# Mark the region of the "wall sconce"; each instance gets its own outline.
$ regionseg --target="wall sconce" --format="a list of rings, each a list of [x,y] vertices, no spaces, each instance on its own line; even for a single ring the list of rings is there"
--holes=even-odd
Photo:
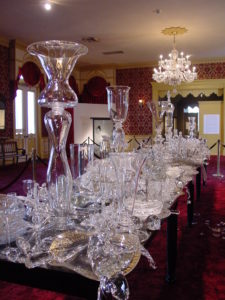
[[[138,102],[140,108],[142,108],[144,105],[144,100],[143,99],[139,99]]]
[[[100,134],[101,131],[102,130],[100,125],[98,125],[97,130]]]

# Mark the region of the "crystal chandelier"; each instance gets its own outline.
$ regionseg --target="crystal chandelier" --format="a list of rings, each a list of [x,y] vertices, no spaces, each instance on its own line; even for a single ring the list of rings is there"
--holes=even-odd
[[[186,28],[176,27],[171,27],[163,30],[162,33],[166,35],[173,35],[173,49],[169,55],[169,59],[163,59],[163,55],[160,55],[160,59],[158,63],[159,67],[154,69],[153,79],[159,83],[163,82],[164,83],[172,86],[176,86],[184,82],[191,82],[197,78],[196,68],[194,67],[190,70],[191,62],[188,55],[184,56],[184,52],[179,53],[175,47],[175,39],[176,35],[185,33],[187,30]]]

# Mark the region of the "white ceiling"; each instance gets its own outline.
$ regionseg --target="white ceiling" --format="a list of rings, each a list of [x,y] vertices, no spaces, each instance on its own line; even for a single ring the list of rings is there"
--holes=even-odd
[[[43,8],[43,0],[0,0],[0,36],[6,37],[10,39],[17,39],[27,44],[40,40],[59,39],[81,42],[83,38],[92,36],[98,38],[100,42],[94,43],[82,42],[89,47],[89,52],[86,56],[79,59],[81,65],[104,64],[143,64],[158,60],[159,54],[167,55],[172,48],[172,37],[162,35],[161,30],[167,27],[176,26],[187,27],[188,33],[178,36],[176,41],[177,49],[192,55],[192,61],[216,58],[225,58],[225,0],[114,0],[54,0],[52,10],[47,12]],[[101,52],[122,50],[125,54],[111,55],[104,56]],[[160,15],[153,12],[157,9],[161,9]]]

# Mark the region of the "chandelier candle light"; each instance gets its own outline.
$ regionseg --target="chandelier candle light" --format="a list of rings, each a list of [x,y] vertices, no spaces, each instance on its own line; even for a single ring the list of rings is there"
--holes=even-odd
[[[174,39],[173,40],[173,50],[169,54],[167,59],[163,59],[163,55],[160,55],[160,59],[158,63],[159,67],[154,69],[153,79],[157,82],[167,84],[171,86],[176,86],[184,82],[188,83],[194,81],[197,77],[196,68],[194,67],[190,69],[191,65],[190,56],[188,55],[184,56],[184,52],[179,53],[175,47],[175,37],[179,34],[183,34],[187,32],[187,28],[175,27],[170,27],[161,31],[165,35],[172,35]]]

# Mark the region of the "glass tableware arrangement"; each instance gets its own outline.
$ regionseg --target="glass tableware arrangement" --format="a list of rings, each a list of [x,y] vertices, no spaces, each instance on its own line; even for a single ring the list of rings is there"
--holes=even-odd
[[[154,144],[131,153],[126,152],[125,134],[122,125],[126,118],[128,109],[129,87],[125,86],[107,87],[109,114],[114,123],[113,142],[110,149],[108,139],[102,146],[102,159],[93,160],[93,147],[71,145],[71,173],[65,150],[66,140],[72,118],[64,108],[76,106],[77,97],[68,85],[68,78],[79,56],[88,52],[86,47],[76,43],[60,41],[49,41],[31,44],[28,48],[29,53],[38,56],[49,79],[47,87],[40,95],[39,104],[51,108],[44,118],[52,145],[47,173],[47,182],[41,186],[31,180],[24,181],[23,186],[26,197],[7,196],[0,209],[0,218],[4,225],[0,240],[0,255],[14,261],[23,262],[29,268],[40,266],[60,266],[75,271],[86,277],[100,281],[98,296],[99,300],[111,293],[115,299],[129,299],[129,288],[125,276],[129,272],[136,266],[141,254],[147,258],[151,267],[156,268],[155,262],[141,243],[148,239],[152,230],[160,229],[161,219],[169,216],[171,204],[195,173],[195,166],[202,164],[210,155],[205,141],[193,137],[188,139],[172,130],[173,107],[170,101],[152,102],[149,107],[156,119],[156,136]],[[163,114],[167,114],[167,135],[165,140],[161,135]],[[10,197],[17,200],[12,202]]]

